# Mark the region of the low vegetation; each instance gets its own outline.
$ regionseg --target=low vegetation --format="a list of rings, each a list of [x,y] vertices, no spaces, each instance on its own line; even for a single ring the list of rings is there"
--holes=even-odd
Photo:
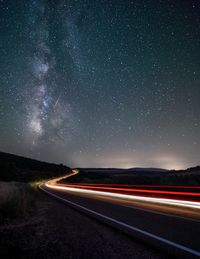
[[[45,225],[47,214],[45,214],[48,205],[43,199],[40,193],[36,189],[38,181],[39,182],[64,175],[70,172],[70,168],[61,164],[59,165],[43,162],[6,153],[0,152],[0,258],[6,259],[19,258],[35,258],[41,253],[42,249],[46,243],[46,237],[43,236],[44,228],[46,232],[49,228]],[[33,256],[35,252],[37,256]]]
[[[0,182],[0,225],[10,225],[15,222],[20,221],[22,221],[29,217],[32,212],[34,211],[37,197],[37,192],[29,185],[24,183],[10,182]]]
[[[43,200],[43,196],[34,188],[30,184],[26,183],[12,182],[0,182],[0,258],[4,259],[27,258],[39,258],[40,253],[46,242],[46,238],[42,235],[46,218],[47,217],[46,210],[47,204]],[[45,224],[45,230],[47,227]]]

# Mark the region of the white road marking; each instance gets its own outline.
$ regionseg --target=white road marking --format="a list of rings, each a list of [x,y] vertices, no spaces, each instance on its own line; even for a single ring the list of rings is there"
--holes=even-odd
[[[169,240],[156,235],[138,228],[122,222],[110,217],[104,215],[100,213],[93,210],[87,208],[76,203],[70,201],[52,193],[44,189],[40,186],[39,187],[40,189],[52,196],[56,197],[56,198],[61,200],[74,206],[86,211],[94,214],[111,222],[115,223],[124,227],[131,230],[147,236],[154,239],[164,243],[168,245],[170,245],[174,247],[184,251],[193,255],[200,257],[200,251],[195,250]]]

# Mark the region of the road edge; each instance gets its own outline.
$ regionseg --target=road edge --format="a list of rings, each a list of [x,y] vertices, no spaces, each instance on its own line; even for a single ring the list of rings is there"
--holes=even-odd
[[[105,224],[114,228],[122,231],[127,234],[131,235],[133,237],[143,241],[156,248],[163,251],[163,250],[172,256],[172,255],[176,257],[177,258],[188,258],[186,259],[192,258],[190,259],[200,258],[200,252],[180,244],[174,242],[156,235],[133,226],[127,224],[110,217],[104,215],[93,210],[87,208],[76,203],[72,202],[46,190],[40,185],[37,187],[44,193],[62,202],[79,211],[96,219],[101,222],[105,223]],[[155,243],[156,240],[156,245]]]

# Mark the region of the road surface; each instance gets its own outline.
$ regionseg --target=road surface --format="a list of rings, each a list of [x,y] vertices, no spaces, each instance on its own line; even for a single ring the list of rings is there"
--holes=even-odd
[[[200,205],[199,201],[188,201],[180,200],[180,205],[176,203],[177,199],[163,199],[174,202],[176,204],[162,204],[148,199],[157,199],[152,197],[134,196],[137,200],[131,199],[125,199],[126,195],[122,194],[113,193],[102,191],[98,188],[98,190],[85,189],[84,185],[80,187],[59,184],[54,180],[49,182],[39,187],[48,194],[83,212],[88,214],[114,227],[116,227],[152,245],[179,257],[182,258],[200,258]],[[158,198],[158,200],[164,200],[159,198]],[[141,198],[147,198],[147,200]]]

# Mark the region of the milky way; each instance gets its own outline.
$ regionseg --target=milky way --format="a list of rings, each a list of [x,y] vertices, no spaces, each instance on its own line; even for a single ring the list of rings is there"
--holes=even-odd
[[[39,145],[51,142],[54,144],[55,142],[61,144],[62,142],[67,143],[73,138],[73,132],[75,124],[75,120],[70,103],[68,102],[67,98],[63,98],[62,94],[60,90],[57,91],[57,80],[54,79],[53,85],[48,83],[48,78],[56,76],[55,71],[56,60],[54,55],[51,50],[49,43],[50,39],[48,21],[49,16],[46,9],[48,8],[47,3],[41,1],[36,4],[34,0],[34,7],[32,1],[30,4],[30,11],[29,22],[31,39],[35,44],[33,47],[33,55],[30,59],[30,66],[32,74],[31,84],[32,82],[32,93],[27,103],[27,136],[32,145]],[[69,40],[73,37],[69,34]],[[73,27],[73,22],[69,28]]]
[[[0,150],[51,162],[66,163],[72,166],[101,167],[126,167],[139,166],[177,168],[183,168],[199,164],[200,156],[200,61],[200,1],[166,1],[162,0],[154,1],[133,0],[127,1],[101,0],[60,0],[56,1],[38,0],[21,0],[11,1],[1,0],[0,6]]]

